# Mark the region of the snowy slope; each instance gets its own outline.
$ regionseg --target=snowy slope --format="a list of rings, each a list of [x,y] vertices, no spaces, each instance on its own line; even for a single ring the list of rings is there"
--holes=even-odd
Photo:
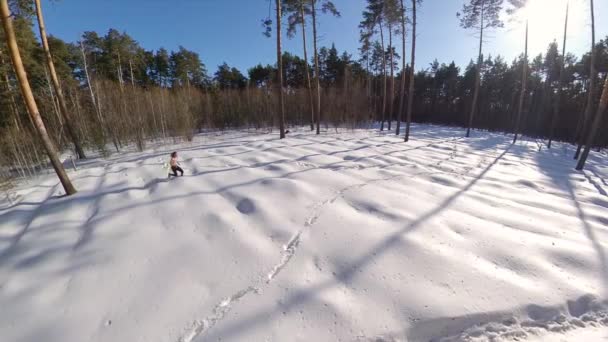
[[[461,130],[434,126],[415,126],[413,140],[406,144],[393,135],[364,130],[316,135],[300,131],[279,142],[276,135],[242,131],[197,136],[193,143],[176,146],[160,144],[142,153],[128,153],[86,161],[70,174],[80,192],[70,198],[58,197],[62,189],[51,175],[19,188],[0,204],[0,341],[457,341],[518,340],[537,341],[606,340],[608,336],[608,256],[608,157],[594,154],[585,173],[573,171],[572,147],[559,144],[549,151],[533,140],[510,145],[511,136],[478,132],[471,139],[463,139]],[[168,181],[163,166],[172,150],[178,150],[187,176]]]

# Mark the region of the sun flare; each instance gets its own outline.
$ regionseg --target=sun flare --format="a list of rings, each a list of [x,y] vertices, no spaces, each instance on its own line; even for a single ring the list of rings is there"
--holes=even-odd
[[[527,5],[516,13],[512,18],[509,18],[511,30],[511,40],[515,42],[521,42],[523,47],[523,31],[524,23],[527,19],[529,23],[529,48],[531,53],[536,53],[545,52],[548,46],[551,42],[556,41],[561,47],[564,30],[564,21],[566,13],[566,9],[569,2],[569,14],[568,35],[572,35],[577,33],[585,27],[585,15],[587,10],[583,1],[579,0],[528,0]]]

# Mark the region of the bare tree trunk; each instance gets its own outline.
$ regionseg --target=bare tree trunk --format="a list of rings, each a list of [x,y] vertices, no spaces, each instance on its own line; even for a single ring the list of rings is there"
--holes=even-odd
[[[557,97],[549,135],[548,148],[551,148],[552,141],[555,133],[555,129],[560,116],[561,102],[563,90],[564,76],[565,63],[566,61],[565,57],[566,51],[567,35],[569,14],[569,2],[568,0],[566,11],[563,42],[561,63],[559,71],[559,80],[558,84]]]
[[[482,1],[480,23],[480,33],[479,48],[478,61],[476,71],[475,87],[472,105],[469,117],[469,121],[467,127],[466,137],[470,137],[470,131],[472,127],[474,118],[477,108],[480,88],[481,78],[481,70],[483,62],[482,48],[483,46],[484,20],[485,8],[484,6],[486,2]]]
[[[406,125],[406,131],[404,141],[409,142],[410,128],[412,118],[412,114],[414,97],[415,86],[414,81],[415,83],[415,61],[416,39],[416,27],[417,23],[416,10],[416,0],[412,0],[413,21],[412,24],[412,44],[410,72],[410,76],[408,98],[408,105]]]
[[[316,95],[317,99],[316,104],[316,115],[317,119],[316,126],[316,134],[319,135],[320,133],[321,111],[321,102],[320,77],[320,73],[318,53],[317,42],[318,38],[317,37],[316,12],[316,0],[311,0],[312,11],[313,31],[313,43],[314,53],[315,71]]]
[[[67,132],[74,145],[76,153],[78,157],[84,159],[86,156],[83,149],[75,128],[74,127],[74,123],[70,115],[64,95],[57,76],[49,45],[44,22],[40,0],[35,0],[35,3],[40,34],[47,64],[52,82],[59,104],[60,110],[67,128]]]
[[[307,86],[310,102],[311,117],[310,126],[312,132],[314,130],[315,112],[314,103],[314,99],[311,80],[309,67],[308,63],[308,59],[306,39],[306,28],[304,8],[304,0],[300,0],[300,12],[302,35],[303,46],[303,50],[305,65],[305,69]]]
[[[279,111],[278,109],[279,119],[280,139],[285,139],[285,129],[284,106],[283,81],[282,47],[281,42],[282,33],[281,30],[281,19],[282,17],[281,0],[276,0],[276,7],[277,29],[277,55],[278,71],[277,76],[278,80],[277,85],[277,89],[279,101]]]
[[[596,115],[590,132],[586,139],[585,147],[582,154],[579,159],[576,168],[578,171],[583,170],[591,148],[595,142],[597,134],[601,127],[604,113],[605,113],[608,106],[608,77],[606,77],[603,90],[602,95]]]
[[[589,130],[589,124],[593,111],[595,92],[595,86],[596,70],[595,66],[596,58],[595,33],[594,1],[590,0],[591,28],[592,40],[591,55],[590,78],[589,83],[587,105],[584,113],[581,132],[577,138],[578,146],[574,159],[578,159],[583,146],[583,142],[586,138]]]
[[[523,63],[522,78],[522,83],[520,96],[518,108],[518,112],[515,127],[515,132],[514,136],[513,143],[516,143],[520,129],[521,124],[521,120],[527,88],[527,79],[528,57],[528,21],[526,21],[525,42],[525,50]]]
[[[401,121],[404,119],[404,103],[405,97],[406,75],[406,25],[405,8],[403,0],[400,0],[401,10],[401,22],[402,44],[402,73],[400,91],[400,98],[397,119],[396,135],[400,134]]]
[[[389,59],[390,65],[390,89],[388,99],[388,105],[389,109],[388,116],[388,126],[387,128],[390,132],[391,128],[392,121],[394,114],[394,94],[395,90],[394,69],[393,57],[392,30],[392,26],[389,22],[388,28],[389,32],[389,55],[390,61]]]
[[[0,0],[0,15],[4,30],[9,51],[16,75],[18,79],[22,94],[26,103],[28,111],[35,124],[35,127],[42,141],[52,165],[64,188],[66,195],[71,195],[76,193],[76,189],[72,184],[59,159],[57,151],[50,139],[39,113],[23,64],[16,41],[13,24],[8,5],[7,0]]]
[[[388,79],[387,81],[386,60],[386,54],[384,42],[384,37],[382,21],[380,20],[379,24],[381,40],[382,56],[382,60],[383,82],[382,108],[381,119],[381,131],[385,130],[384,129],[384,125],[386,118],[387,91],[387,87]]]

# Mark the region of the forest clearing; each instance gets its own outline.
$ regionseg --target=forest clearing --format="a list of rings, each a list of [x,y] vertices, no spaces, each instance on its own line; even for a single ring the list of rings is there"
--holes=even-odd
[[[325,0],[179,1],[170,4],[142,1],[0,0],[0,341],[48,342],[113,341],[379,341],[383,342],[608,341],[608,82],[608,2],[589,0]],[[213,74],[205,63],[218,66]]]

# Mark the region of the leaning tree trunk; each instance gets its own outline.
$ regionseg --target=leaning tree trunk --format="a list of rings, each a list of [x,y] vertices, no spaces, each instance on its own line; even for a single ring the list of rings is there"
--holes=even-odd
[[[412,0],[412,15],[413,19],[412,24],[412,49],[411,54],[410,77],[409,83],[408,102],[408,106],[406,122],[406,131],[404,139],[405,143],[409,141],[410,129],[412,119],[412,115],[414,96],[415,86],[414,88],[415,76],[415,71],[414,73],[415,65],[416,36],[416,27],[417,23],[416,10],[416,0]]]
[[[384,125],[386,118],[387,91],[387,87],[388,79],[387,81],[386,62],[386,57],[384,41],[384,38],[382,22],[381,20],[379,24],[381,40],[382,56],[382,61],[383,83],[382,108],[381,119],[381,131],[385,130],[384,129]]]
[[[86,156],[83,149],[75,128],[73,120],[68,110],[65,98],[57,76],[48,41],[40,0],[35,0],[36,12],[39,26],[40,36],[48,68],[50,73],[50,77],[59,103],[60,111],[67,128],[67,132],[74,145],[76,153],[78,157],[84,159]]]
[[[277,79],[278,77],[277,87],[279,102],[279,111],[278,109],[279,119],[280,139],[285,139],[285,129],[284,106],[283,81],[283,65],[282,61],[281,30],[281,0],[276,0],[277,33],[277,62],[278,68]]]
[[[400,133],[401,122],[403,118],[404,110],[405,86],[406,86],[406,56],[405,58],[406,50],[406,26],[405,7],[403,1],[404,0],[400,0],[401,10],[401,22],[402,44],[402,73],[400,91],[400,98],[398,110],[397,120],[396,135],[399,135]]]
[[[559,71],[559,77],[557,95],[555,106],[554,114],[552,119],[550,131],[549,135],[548,148],[551,148],[553,138],[555,133],[555,129],[560,116],[561,102],[563,90],[564,77],[565,61],[567,34],[569,14],[569,1],[567,4],[565,21],[563,42],[561,63]]]
[[[306,82],[309,96],[310,104],[311,116],[310,127],[312,132],[314,130],[315,112],[314,103],[314,99],[311,80],[309,67],[308,63],[308,59],[306,39],[306,28],[304,6],[304,0],[300,0],[300,14],[302,34],[303,48],[304,58],[305,64]]]
[[[522,78],[521,82],[522,82],[521,90],[518,108],[518,112],[516,121],[515,126],[515,132],[514,136],[513,143],[516,143],[518,136],[521,124],[522,112],[523,112],[525,97],[527,89],[527,78],[528,56],[528,23],[526,20],[525,43],[525,50],[523,63]]]
[[[317,36],[316,13],[316,0],[311,0],[312,11],[313,35],[314,60],[315,66],[315,77],[316,95],[317,99],[316,104],[316,134],[319,135],[320,133],[321,111],[321,101],[320,78],[320,73],[318,52],[317,45]]]
[[[480,90],[481,76],[481,70],[483,62],[482,48],[483,46],[484,22],[484,6],[485,2],[482,1],[481,9],[480,24],[480,30],[479,51],[476,72],[475,86],[473,100],[471,109],[469,117],[469,121],[467,127],[466,137],[470,137],[470,132],[472,127],[478,104],[479,94]]]
[[[579,159],[576,168],[578,171],[583,170],[587,159],[591,149],[596,139],[599,130],[603,120],[603,116],[608,106],[608,78],[607,76],[605,81],[601,99],[593,124],[588,135],[585,143],[585,147],[582,154]]]
[[[15,35],[12,19],[8,5],[7,0],[0,0],[0,15],[4,30],[8,48],[13,65],[26,106],[29,114],[39,135],[53,167],[59,178],[67,195],[71,195],[76,193],[76,189],[71,182],[58,156],[57,150],[49,137],[41,117],[31,89],[23,63],[20,54]]]
[[[589,130],[588,126],[593,112],[594,99],[595,95],[595,85],[596,71],[595,64],[596,58],[595,35],[594,1],[590,0],[591,10],[590,8],[591,20],[591,31],[592,39],[590,69],[590,73],[588,93],[586,108],[584,113],[581,131],[577,137],[578,147],[574,157],[574,159],[578,159],[583,146],[583,142],[586,138]]]

